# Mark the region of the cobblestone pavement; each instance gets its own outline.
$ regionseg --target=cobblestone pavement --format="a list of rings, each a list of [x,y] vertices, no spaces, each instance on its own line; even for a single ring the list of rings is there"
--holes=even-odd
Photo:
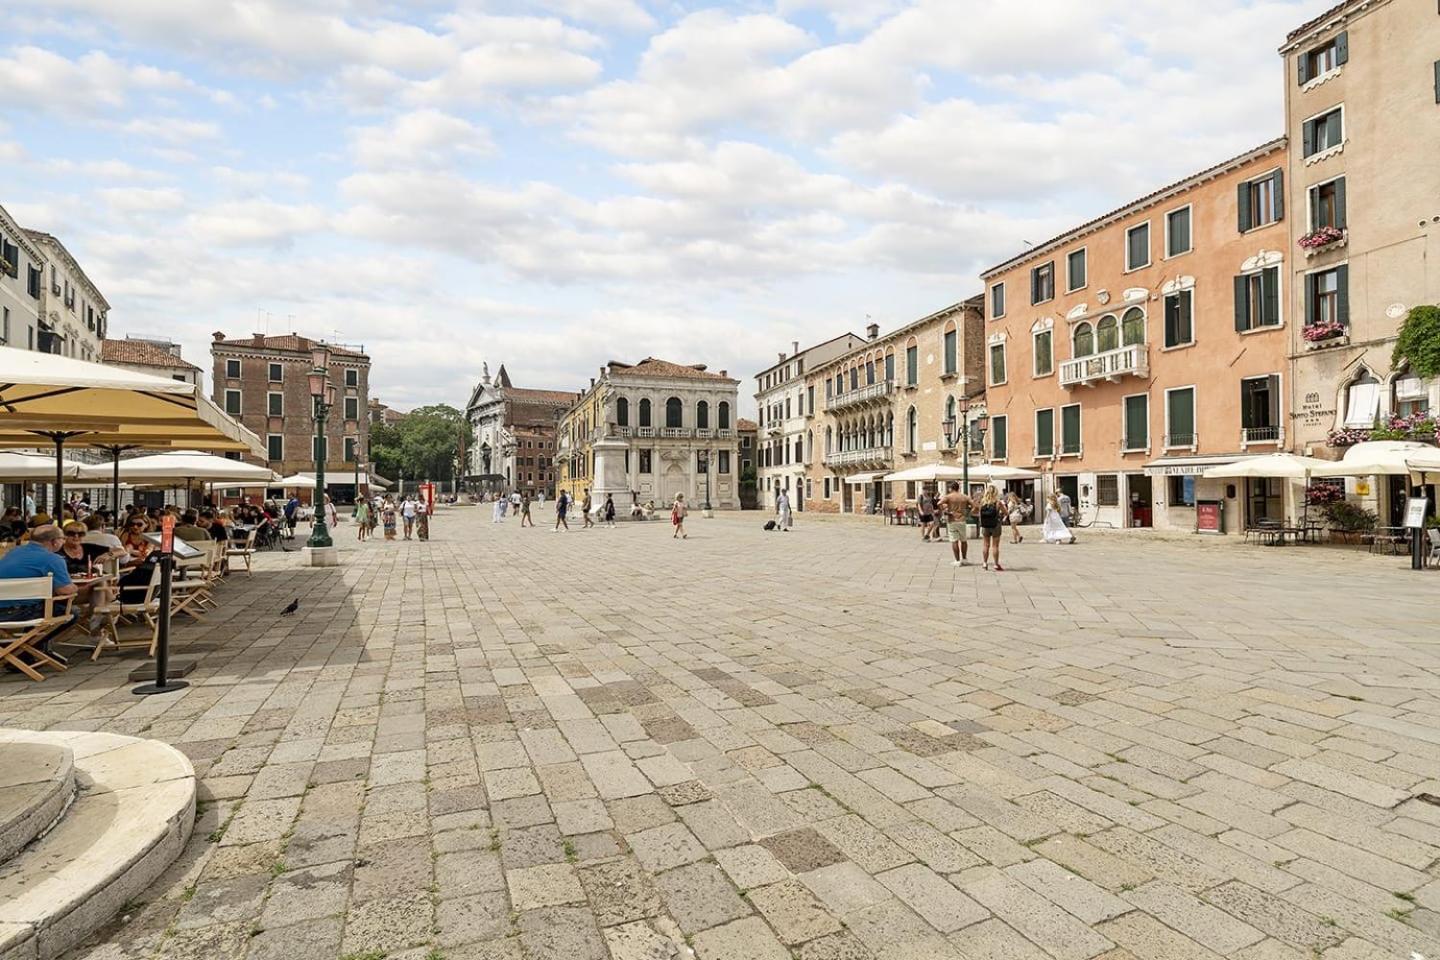
[[[1434,607],[1440,576],[1350,551],[1086,536],[1078,546],[1006,545],[1007,573],[951,567],[947,547],[921,544],[915,531],[850,519],[802,519],[795,533],[763,534],[758,514],[692,520],[692,539],[676,543],[661,522],[558,534],[489,523],[488,510],[452,508],[437,519],[432,542],[355,544],[342,524],[343,568],[311,571],[276,553],[223,587],[223,607],[203,626],[180,629],[176,647],[203,658],[183,695],[135,699],[115,659],[41,683],[0,682],[0,724],[138,733],[179,745],[203,779],[203,812],[185,857],[80,958],[501,960],[867,960],[1107,960],[1440,958],[1440,637]]]

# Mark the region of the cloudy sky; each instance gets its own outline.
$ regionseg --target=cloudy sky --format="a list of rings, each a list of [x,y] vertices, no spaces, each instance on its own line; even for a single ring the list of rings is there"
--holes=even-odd
[[[518,385],[575,389],[605,361],[657,355],[750,376],[796,339],[809,343],[874,320],[889,329],[979,291],[978,271],[1072,224],[1281,133],[1282,68],[1276,49],[1286,32],[1330,5],[1329,0],[1027,0],[1018,4],[978,0],[354,0],[51,0],[22,17],[9,17],[0,47],[0,201],[26,225],[60,235],[112,302],[112,331],[174,336],[207,371],[209,333],[298,332],[364,345],[374,358],[372,392],[401,408],[432,402],[463,404],[484,360],[506,363]]]

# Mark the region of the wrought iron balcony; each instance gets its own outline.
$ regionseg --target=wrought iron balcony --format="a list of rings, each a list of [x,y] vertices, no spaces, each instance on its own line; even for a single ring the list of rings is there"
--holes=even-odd
[[[1066,388],[1080,385],[1093,385],[1100,380],[1117,381],[1123,376],[1148,377],[1148,351],[1145,343],[1130,345],[1088,356],[1062,361],[1060,371],[1060,383]]]
[[[1264,426],[1262,427],[1242,427],[1241,434],[1241,446],[1243,450],[1252,445],[1262,444],[1267,445],[1284,445],[1284,431],[1282,426]]]

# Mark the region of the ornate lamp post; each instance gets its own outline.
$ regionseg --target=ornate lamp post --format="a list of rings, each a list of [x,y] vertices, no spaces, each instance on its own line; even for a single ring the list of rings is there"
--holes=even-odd
[[[313,498],[315,514],[315,520],[307,546],[312,549],[333,547],[326,520],[325,500],[325,463],[326,459],[325,426],[329,410],[334,403],[335,389],[328,376],[329,348],[317,344],[312,350],[313,369],[308,376],[308,383],[313,405],[313,415],[316,427],[314,452],[316,467],[316,490]]]
[[[703,516],[708,518],[713,516],[713,511],[711,501],[711,482],[710,478],[711,468],[711,452],[709,448],[706,448],[701,451],[703,455],[703,459],[705,479],[705,500],[703,508]]]

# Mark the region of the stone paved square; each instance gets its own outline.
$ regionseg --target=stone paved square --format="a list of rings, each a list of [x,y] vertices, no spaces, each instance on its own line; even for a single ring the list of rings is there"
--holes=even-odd
[[[1076,546],[1006,545],[1007,572],[951,567],[948,550],[875,520],[803,516],[787,537],[766,536],[755,513],[694,519],[689,541],[673,541],[658,522],[556,534],[489,522],[489,510],[454,506],[436,516],[430,542],[343,542],[340,568],[304,569],[295,554],[267,553],[219,588],[220,606],[201,623],[176,625],[175,652],[198,659],[185,692],[136,699],[116,657],[86,660],[40,684],[0,678],[0,726],[121,732],[170,742],[191,757],[201,784],[199,823],[179,864],[135,901],[145,927],[114,925],[71,954],[72,960],[138,960],[142,957],[489,957],[516,960],[687,956],[687,936],[700,960],[905,957],[1176,958],[1440,957],[1440,650],[1434,626],[1435,579],[1393,559],[1325,548],[1279,550],[1188,538],[1088,532]]]

